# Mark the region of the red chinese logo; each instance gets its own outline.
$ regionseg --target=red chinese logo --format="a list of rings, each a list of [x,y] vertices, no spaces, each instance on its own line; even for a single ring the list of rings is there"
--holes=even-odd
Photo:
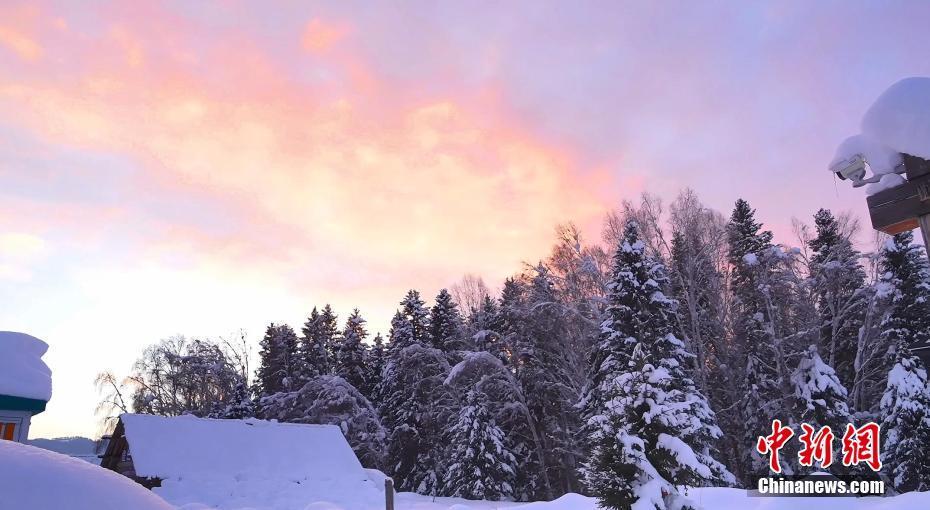
[[[880,426],[873,421],[857,428],[852,424],[847,424],[842,440],[842,462],[845,467],[865,463],[874,471],[879,471],[882,466],[880,458]],[[824,426],[818,430],[806,423],[801,425],[802,433],[799,437],[802,446],[798,453],[799,465],[813,467],[816,460],[825,469],[833,463],[833,444],[835,437],[833,432],[829,426]],[[779,452],[794,434],[792,428],[782,426],[781,420],[772,421],[772,434],[758,437],[756,449],[761,455],[769,455],[769,464],[772,472],[780,474],[782,470],[779,459]]]
[[[814,459],[820,462],[821,467],[826,468],[830,466],[833,462],[832,453],[834,434],[829,426],[825,426],[815,433],[815,428],[806,423],[801,425],[803,432],[799,438],[803,445],[798,454],[799,460],[799,464],[803,466],[813,466]]]
[[[870,422],[857,429],[854,425],[848,423],[842,440],[843,446],[843,466],[849,466],[864,462],[874,471],[879,471],[882,466],[879,447],[880,429],[878,424]]]
[[[794,434],[793,430],[787,427],[782,427],[780,420],[775,419],[772,424],[772,434],[768,436],[759,436],[756,448],[761,455],[770,454],[770,469],[776,473],[780,473],[781,469],[778,452],[784,445]]]

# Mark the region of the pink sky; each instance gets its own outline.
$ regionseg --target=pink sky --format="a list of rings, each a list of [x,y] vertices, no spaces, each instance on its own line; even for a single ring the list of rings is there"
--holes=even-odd
[[[687,185],[725,213],[737,197],[745,197],[787,243],[791,216],[806,218],[821,206],[864,213],[863,195],[833,181],[823,169],[838,141],[857,130],[859,116],[882,89],[903,76],[929,74],[926,3],[791,2],[747,5],[673,2],[589,2],[582,9],[569,2],[276,3],[274,9],[261,2],[166,2],[162,7],[121,2],[13,2],[0,3],[0,303],[0,328],[24,331],[47,339],[56,392],[47,412],[35,419],[35,437],[95,432],[93,374],[106,368],[124,373],[144,346],[172,334],[218,336],[244,327],[255,339],[269,320],[298,325],[313,305],[331,302],[343,316],[357,305],[375,329],[383,329],[406,288],[417,287],[429,296],[469,272],[481,275],[492,285],[548,252],[556,223],[573,220],[595,237],[604,212],[646,189],[669,199]]]

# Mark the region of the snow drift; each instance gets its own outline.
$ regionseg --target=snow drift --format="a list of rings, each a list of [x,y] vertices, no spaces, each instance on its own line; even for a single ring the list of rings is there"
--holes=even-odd
[[[172,506],[134,481],[84,461],[42,449],[10,441],[0,441],[0,506],[5,510],[170,510]]]
[[[52,394],[51,371],[41,358],[48,351],[48,345],[39,339],[23,333],[4,331],[0,331],[0,394],[46,401],[50,400]]]

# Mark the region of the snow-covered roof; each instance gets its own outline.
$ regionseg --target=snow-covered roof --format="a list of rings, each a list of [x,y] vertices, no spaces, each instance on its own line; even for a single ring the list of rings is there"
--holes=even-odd
[[[0,441],[0,507],[13,510],[48,510],[57,509],[80,510],[170,510],[174,508],[159,497],[135,482],[118,474],[83,461],[35,447],[11,441]]]
[[[190,416],[171,417],[131,414],[123,414],[121,418],[136,474],[141,477],[155,477],[163,479],[208,476],[212,477],[245,475],[266,476],[273,475],[287,480],[326,479],[336,476],[360,482],[367,479],[367,475],[339,428],[333,425],[310,425],[272,422],[254,419],[240,420],[207,419]]]
[[[52,393],[51,371],[41,358],[49,348],[45,342],[26,334],[16,332],[0,331],[0,394],[9,396],[49,401]]]

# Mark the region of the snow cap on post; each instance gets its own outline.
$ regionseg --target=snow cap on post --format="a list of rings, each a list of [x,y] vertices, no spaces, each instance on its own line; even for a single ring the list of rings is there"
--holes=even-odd
[[[52,394],[51,370],[41,358],[48,351],[48,344],[30,335],[18,332],[0,331],[0,395],[40,400],[48,402]]]
[[[876,100],[863,117],[861,128],[863,134],[882,144],[898,152],[930,160],[930,77],[910,77],[901,80],[892,85]]]

